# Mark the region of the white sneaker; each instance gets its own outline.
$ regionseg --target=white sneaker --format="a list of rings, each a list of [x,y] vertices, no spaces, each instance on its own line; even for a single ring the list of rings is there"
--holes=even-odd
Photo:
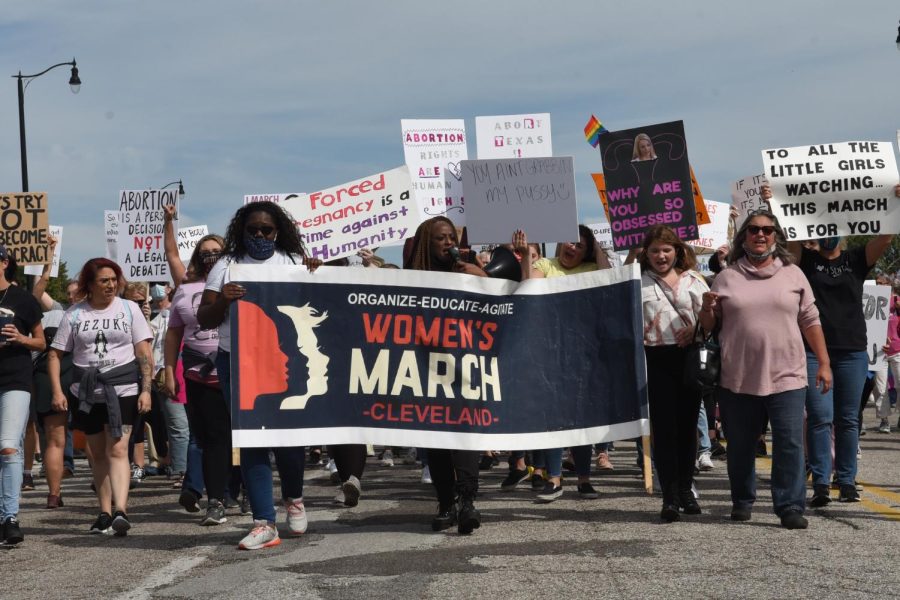
[[[351,475],[347,481],[343,482],[342,489],[345,499],[344,504],[349,507],[353,507],[358,504],[361,493],[361,484],[359,480],[356,476]]]
[[[404,455],[403,462],[406,465],[415,465],[417,461],[417,451],[415,447],[410,447]]]
[[[392,451],[389,449],[385,449],[382,455],[381,461],[380,462],[381,466],[386,467],[393,467],[394,463]]]
[[[302,497],[294,500],[288,499],[284,504],[287,515],[287,525],[289,530],[292,535],[300,535],[306,532],[308,526],[308,522]]]
[[[330,479],[332,483],[339,484],[340,482],[340,476],[337,468],[334,459],[330,459],[326,465],[326,469],[330,472]]]
[[[701,471],[710,471],[716,467],[712,461],[710,452],[705,452],[699,455],[698,462],[698,469]]]
[[[421,484],[432,484],[432,479],[430,474],[430,470],[428,465],[426,465],[423,470],[421,478]]]
[[[277,528],[273,525],[264,520],[255,520],[253,528],[249,534],[243,538],[239,544],[238,548],[244,550],[255,550],[280,545],[280,539]]]
[[[882,418],[879,426],[878,431],[882,433],[891,433],[891,429],[889,419],[885,418]]]
[[[339,505],[345,505],[346,498],[343,490],[339,489],[337,494],[333,497],[333,503]]]

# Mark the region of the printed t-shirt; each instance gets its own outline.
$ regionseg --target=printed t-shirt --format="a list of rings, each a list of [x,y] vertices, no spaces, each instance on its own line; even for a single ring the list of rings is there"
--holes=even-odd
[[[183,342],[184,346],[204,355],[212,354],[218,349],[219,338],[218,329],[202,329],[197,319],[197,312],[206,283],[202,281],[181,284],[174,295],[170,309],[169,327],[184,327]],[[203,378],[199,374],[202,365],[198,365],[184,373],[187,378],[198,381],[212,381],[215,377],[215,368],[210,372],[209,377]]]
[[[864,280],[870,268],[866,261],[865,246],[844,251],[835,259],[831,260],[824,258],[817,252],[803,248],[800,267],[809,281],[819,312],[827,348],[831,350],[848,351],[865,351],[867,343],[866,325],[862,307],[862,299]]]
[[[21,391],[30,392],[32,379],[32,356],[30,351],[21,345],[4,343],[0,343],[0,391]],[[35,298],[27,291],[16,285],[10,285],[7,289],[0,293],[0,312],[14,314],[13,323],[21,334],[29,336],[35,325],[41,322],[42,314],[40,306]]]

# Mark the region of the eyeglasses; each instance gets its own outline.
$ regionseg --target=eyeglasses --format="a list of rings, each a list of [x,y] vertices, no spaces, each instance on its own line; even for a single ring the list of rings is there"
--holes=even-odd
[[[271,226],[258,226],[248,225],[245,229],[246,233],[254,236],[260,233],[264,236],[268,237],[270,235],[275,231],[275,228]]]
[[[751,235],[757,235],[761,232],[766,236],[771,236],[775,231],[775,226],[764,226],[750,225],[747,229]]]

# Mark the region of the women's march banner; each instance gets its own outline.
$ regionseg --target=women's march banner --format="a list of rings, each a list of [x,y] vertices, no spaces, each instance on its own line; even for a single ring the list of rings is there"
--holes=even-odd
[[[300,267],[233,265],[229,277],[247,288],[246,296],[232,305],[232,422],[234,443],[241,447],[259,447],[354,443],[465,449],[528,449],[571,446],[636,437],[649,432],[638,269],[635,265],[555,279],[514,282],[456,274],[324,267],[311,274]]]

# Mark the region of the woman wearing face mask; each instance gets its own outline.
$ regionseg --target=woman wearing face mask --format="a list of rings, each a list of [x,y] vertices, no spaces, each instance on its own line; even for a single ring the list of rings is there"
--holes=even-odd
[[[805,472],[803,450],[803,421],[807,382],[807,362],[803,342],[804,337],[817,358],[817,370],[813,384],[828,392],[832,377],[818,312],[810,286],[802,271],[792,263],[784,233],[771,211],[756,211],[747,218],[736,234],[727,267],[717,277],[710,292],[704,294],[700,322],[707,332],[720,325],[721,367],[718,400],[728,441],[727,463],[732,503],[731,520],[748,521],[756,498],[755,445],[767,414],[770,421],[773,439],[771,489],[775,511],[786,529],[805,529]]]
[[[230,264],[255,264],[278,265],[305,264],[312,272],[322,261],[308,258],[295,225],[282,208],[271,202],[265,201],[248,204],[238,209],[227,228],[223,256],[210,270],[197,314],[198,324],[205,329],[218,328],[218,352],[215,360],[220,386],[227,406],[231,406],[230,389],[230,353],[231,347],[229,310],[230,304],[244,296],[246,289],[230,281],[228,269]],[[254,519],[254,528],[241,541],[238,548],[249,550],[280,545],[279,533],[275,525],[275,510],[273,506],[273,483],[268,448],[242,448],[240,453],[242,473]],[[301,535],[307,530],[307,519],[303,502],[303,479],[305,456],[304,447],[278,447],[273,449],[281,480],[282,499],[287,515],[287,525],[291,535]]]

